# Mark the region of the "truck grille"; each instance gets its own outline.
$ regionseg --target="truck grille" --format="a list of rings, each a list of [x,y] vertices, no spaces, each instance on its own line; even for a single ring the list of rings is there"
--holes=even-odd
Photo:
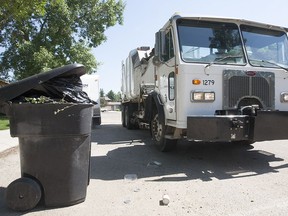
[[[270,72],[250,72],[238,70],[224,70],[223,75],[224,92],[223,93],[224,98],[223,99],[223,109],[234,109],[238,107],[240,102],[243,102],[245,100],[246,105],[254,104],[256,101],[260,102],[261,106],[266,109],[274,109],[275,106],[274,101],[275,77],[274,73]],[[250,76],[246,75],[250,73]]]

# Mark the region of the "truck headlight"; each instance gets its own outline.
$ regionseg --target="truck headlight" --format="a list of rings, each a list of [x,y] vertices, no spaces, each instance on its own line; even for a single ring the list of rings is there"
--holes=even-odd
[[[288,102],[288,92],[282,92],[281,95],[280,99],[282,103],[283,102]]]
[[[193,91],[195,92],[191,92],[191,101],[194,102],[211,102],[215,101],[215,92],[211,92],[197,91]]]

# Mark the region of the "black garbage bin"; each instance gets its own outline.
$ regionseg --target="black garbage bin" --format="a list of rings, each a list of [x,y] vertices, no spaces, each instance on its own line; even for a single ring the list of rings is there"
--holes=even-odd
[[[6,202],[9,207],[15,210],[22,211],[28,210],[34,208],[42,199],[45,206],[50,207],[59,207],[77,204],[84,201],[86,197],[87,185],[89,184],[90,162],[92,112],[93,104],[87,103],[46,103],[42,104],[20,103],[7,103],[4,110],[6,110],[10,120],[10,136],[19,138],[19,147],[21,171],[21,177],[8,185],[6,192]],[[26,85],[24,89],[34,88],[39,89],[38,84],[44,81],[39,82],[35,79],[41,80],[46,76],[48,81],[57,71],[57,75],[70,73],[79,75],[83,74],[80,69],[85,69],[80,65],[72,65],[61,69],[57,69],[41,76],[33,77],[34,81],[20,82],[20,90],[22,85]],[[12,97],[6,94],[5,99],[10,99],[20,93],[15,90],[16,85],[12,85]],[[3,92],[9,92],[9,84]]]

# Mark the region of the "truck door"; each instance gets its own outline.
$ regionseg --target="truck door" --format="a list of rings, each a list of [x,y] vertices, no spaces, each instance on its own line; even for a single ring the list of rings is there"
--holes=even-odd
[[[161,96],[164,103],[164,108],[166,116],[166,118],[172,120],[176,120],[176,89],[175,62],[175,58],[173,41],[173,37],[171,29],[168,29],[165,34],[165,40],[163,37],[165,46],[163,47],[164,51],[161,56],[161,60],[162,64],[161,64],[157,67],[157,71],[158,85]]]

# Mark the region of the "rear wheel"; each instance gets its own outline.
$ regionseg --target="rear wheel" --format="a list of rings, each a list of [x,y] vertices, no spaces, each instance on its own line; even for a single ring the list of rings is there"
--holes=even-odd
[[[122,126],[125,127],[126,127],[125,118],[125,111],[126,105],[122,105],[121,116]]]
[[[162,120],[160,120],[159,115],[157,111],[154,111],[152,120],[150,125],[151,135],[152,133],[152,138],[156,146],[160,151],[165,152],[170,151],[175,148],[175,147],[177,143],[177,139],[169,139],[165,138],[165,135],[167,130],[167,126],[166,126],[164,121]]]
[[[122,123],[122,125],[124,124],[127,129],[139,129],[139,125],[137,119],[134,115],[134,111],[135,113],[137,110],[137,104],[129,103],[127,103],[124,108],[123,119],[124,119],[124,123]]]
[[[125,115],[124,120],[125,122],[124,123],[127,129],[132,129],[133,127],[133,126],[131,122],[131,112],[129,104],[125,106],[124,117]]]
[[[23,177],[14,181],[8,185],[6,192],[6,203],[8,207],[14,210],[19,211],[26,211],[34,208],[39,202],[41,198],[42,194],[40,185],[34,180],[29,178]]]

